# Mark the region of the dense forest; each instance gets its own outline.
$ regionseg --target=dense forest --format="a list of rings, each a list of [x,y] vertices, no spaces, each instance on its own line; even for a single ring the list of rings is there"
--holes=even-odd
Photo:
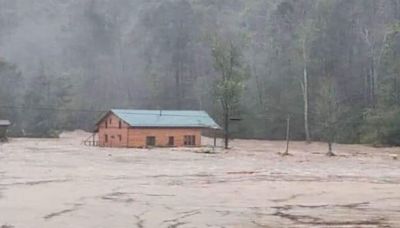
[[[400,145],[400,0],[103,0],[44,0],[38,1],[16,0],[0,0],[0,119],[10,119],[13,123],[11,133],[15,135],[38,136],[53,135],[63,130],[80,129],[90,130],[103,111],[113,108],[163,109],[183,109],[206,110],[224,127],[224,113],[229,112],[228,118],[242,119],[229,123],[233,137],[279,139],[285,138],[287,116],[291,117],[291,137],[300,140],[331,140],[344,143],[358,143]]]

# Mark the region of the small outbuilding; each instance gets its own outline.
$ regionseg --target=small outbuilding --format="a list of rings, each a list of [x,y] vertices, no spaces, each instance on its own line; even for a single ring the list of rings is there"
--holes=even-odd
[[[204,111],[181,111],[147,110],[137,110],[113,109],[104,115],[96,124],[96,131],[98,134],[98,146],[109,147],[123,147],[132,148],[155,147],[181,147],[185,146],[192,147],[196,147],[201,146],[201,139],[202,131],[208,129],[220,130],[220,126]]]
[[[7,131],[9,127],[11,124],[12,123],[8,120],[0,120],[0,141],[6,141],[7,137]]]

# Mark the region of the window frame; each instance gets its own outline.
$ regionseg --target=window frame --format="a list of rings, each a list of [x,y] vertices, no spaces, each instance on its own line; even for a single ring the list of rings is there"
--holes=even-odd
[[[194,135],[185,135],[184,138],[184,145],[187,146],[196,146],[196,136]]]

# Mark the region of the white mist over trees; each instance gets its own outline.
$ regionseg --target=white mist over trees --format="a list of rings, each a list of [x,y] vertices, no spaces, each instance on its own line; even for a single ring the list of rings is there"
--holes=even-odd
[[[236,137],[281,139],[285,137],[286,116],[291,115],[291,137],[295,139],[307,139],[318,140],[326,138],[327,121],[324,117],[324,89],[331,88],[336,92],[328,95],[330,100],[340,112],[340,118],[335,123],[335,141],[357,143],[379,143],[399,145],[400,119],[400,0],[136,0],[43,0],[39,1],[17,0],[0,0],[0,118],[10,119],[14,122],[13,133],[35,135],[50,135],[60,130],[80,128],[90,129],[103,110],[115,108],[182,109],[205,109],[223,125],[223,111],[214,90],[221,76],[214,66],[213,41],[216,36],[226,40],[234,40],[242,52],[242,63],[247,66],[250,76],[244,82],[245,88],[232,113],[241,117],[242,121],[231,123],[231,134]]]

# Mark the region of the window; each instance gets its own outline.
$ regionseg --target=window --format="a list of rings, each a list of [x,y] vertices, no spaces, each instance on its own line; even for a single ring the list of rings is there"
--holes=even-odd
[[[115,136],[113,135],[112,134],[111,139],[115,139]]]
[[[152,136],[148,136],[147,138],[146,136],[146,145],[149,146],[155,146],[156,144],[156,137]]]
[[[121,143],[122,139],[122,136],[120,135],[118,135],[119,140]]]
[[[105,143],[109,142],[108,141],[108,136],[109,135],[105,134]]]
[[[122,123],[120,119],[119,121],[119,127],[121,130],[122,127]]]
[[[110,126],[112,123],[112,119],[110,117],[109,122]]]
[[[168,146],[174,146],[174,137],[172,136],[170,136],[168,142]]]
[[[196,144],[196,140],[194,135],[187,135],[189,136],[184,136],[184,145],[187,146],[195,146]]]
[[[106,120],[105,124],[105,128],[108,128],[108,122]]]

